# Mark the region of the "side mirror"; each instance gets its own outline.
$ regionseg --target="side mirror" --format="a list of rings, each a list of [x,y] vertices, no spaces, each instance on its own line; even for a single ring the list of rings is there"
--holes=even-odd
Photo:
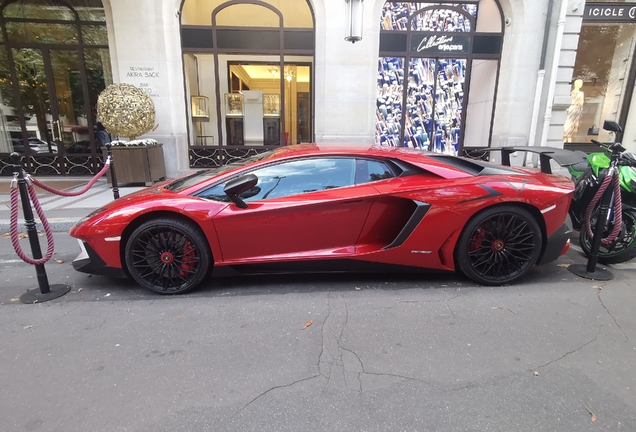
[[[257,176],[253,174],[249,174],[244,176],[239,177],[230,181],[225,185],[224,190],[225,193],[231,201],[235,203],[237,207],[244,209],[248,208],[248,205],[238,196],[242,193],[251,189],[257,184],[258,180]]]
[[[621,127],[617,122],[609,120],[605,120],[603,126],[604,130],[616,133],[622,133],[622,129]]]

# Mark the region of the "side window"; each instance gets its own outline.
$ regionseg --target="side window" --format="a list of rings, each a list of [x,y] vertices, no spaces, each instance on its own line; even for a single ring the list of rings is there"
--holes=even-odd
[[[386,164],[380,161],[375,160],[357,159],[356,178],[356,184],[360,184],[396,177]]]
[[[349,158],[309,158],[272,165],[251,172],[259,178],[256,186],[240,195],[246,202],[260,200],[277,198],[325,190],[335,188],[354,185],[355,159]],[[225,184],[219,184],[197,195],[212,200],[225,202],[229,201],[223,190]]]

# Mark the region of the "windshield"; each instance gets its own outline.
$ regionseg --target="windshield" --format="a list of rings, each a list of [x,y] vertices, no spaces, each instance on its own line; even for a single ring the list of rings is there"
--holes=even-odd
[[[243,159],[238,159],[231,163],[207,170],[202,170],[175,180],[166,186],[166,189],[176,192],[179,192],[199,183],[228,171],[271,157],[274,153],[272,150]]]

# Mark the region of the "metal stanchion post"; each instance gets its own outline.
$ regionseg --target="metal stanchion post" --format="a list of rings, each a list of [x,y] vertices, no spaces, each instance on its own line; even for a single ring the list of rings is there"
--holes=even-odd
[[[607,218],[613,193],[612,183],[610,184],[602,195],[599,213],[594,231],[594,237],[592,241],[591,250],[588,259],[587,265],[575,264],[569,266],[568,270],[577,275],[588,279],[604,281],[611,280],[615,277],[611,272],[605,269],[597,269],[596,266],[598,259],[598,253],[600,248],[602,237],[606,227]],[[612,181],[618,181],[617,178]]]
[[[27,181],[24,177],[24,173],[20,164],[20,155],[17,153],[11,153],[10,158],[18,175],[18,185],[28,237],[32,252],[33,258],[37,260],[42,258],[42,254],[39,242],[36,225],[33,214],[27,189]],[[29,290],[20,297],[20,302],[29,304],[46,301],[57,298],[69,292],[71,287],[64,284],[58,284],[50,286],[44,265],[45,264],[35,265],[39,288],[39,292],[36,290]]]
[[[115,171],[115,167],[114,160],[112,154],[112,146],[109,142],[106,146],[107,150],[107,154],[110,159],[110,171],[113,194],[114,199],[118,199],[120,197],[119,192]]]

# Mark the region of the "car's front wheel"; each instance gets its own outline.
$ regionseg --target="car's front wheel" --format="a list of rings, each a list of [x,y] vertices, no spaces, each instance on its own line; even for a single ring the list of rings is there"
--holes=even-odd
[[[135,229],[126,244],[125,249],[125,260],[129,273],[134,280],[142,286],[158,293],[165,294],[172,294],[183,293],[193,289],[202,282],[207,275],[212,261],[208,243],[203,233],[193,224],[178,219],[166,218],[148,220]]]
[[[540,254],[542,245],[542,237],[539,225],[529,212],[520,207],[504,205],[487,209],[478,214],[469,221],[462,232],[456,247],[456,262],[459,269],[468,277],[479,283],[487,285],[499,285],[511,283],[521,277],[534,266]]]

